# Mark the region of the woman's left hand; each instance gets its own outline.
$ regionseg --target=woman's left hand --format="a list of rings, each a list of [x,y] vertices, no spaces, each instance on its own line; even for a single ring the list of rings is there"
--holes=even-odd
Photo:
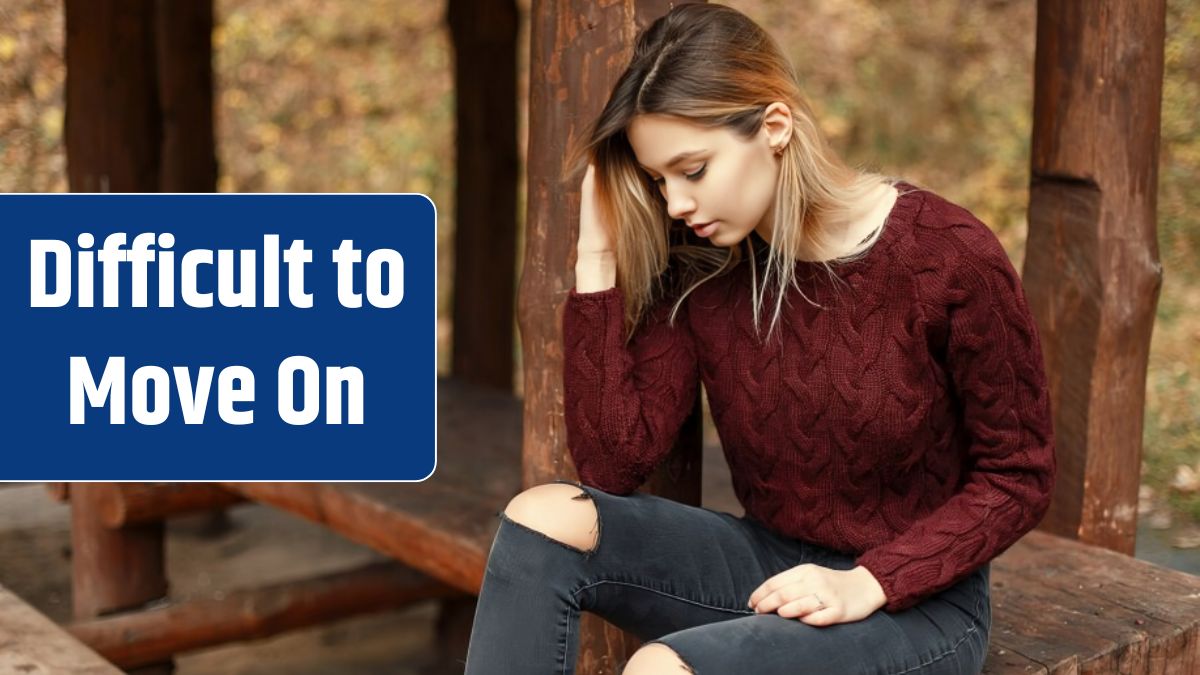
[[[781,617],[798,618],[809,625],[824,626],[857,621],[867,617],[886,604],[886,597],[881,585],[865,567],[860,566],[848,571],[836,570],[809,563],[791,568],[768,579],[751,594],[748,605],[758,613],[777,612]]]

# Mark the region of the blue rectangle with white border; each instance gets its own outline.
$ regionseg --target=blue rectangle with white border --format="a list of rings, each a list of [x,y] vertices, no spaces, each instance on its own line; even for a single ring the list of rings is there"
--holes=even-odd
[[[58,194],[0,195],[1,343],[6,364],[0,404],[4,432],[0,452],[0,481],[421,481],[436,467],[436,210],[431,200],[419,194]]]

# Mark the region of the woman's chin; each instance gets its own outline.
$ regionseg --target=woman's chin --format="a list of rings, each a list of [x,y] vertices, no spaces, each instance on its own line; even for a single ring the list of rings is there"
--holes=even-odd
[[[724,248],[730,248],[740,243],[745,237],[729,231],[723,226],[717,229],[714,233],[707,238],[713,246]]]

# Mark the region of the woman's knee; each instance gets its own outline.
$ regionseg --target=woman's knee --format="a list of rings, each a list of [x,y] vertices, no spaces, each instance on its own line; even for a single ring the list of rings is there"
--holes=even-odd
[[[664,673],[692,673],[696,672],[672,649],[661,643],[648,643],[641,648],[631,657],[621,675],[660,675]]]
[[[599,527],[597,510],[589,494],[578,487],[563,483],[549,483],[532,487],[515,496],[505,509],[505,514],[509,519],[583,552],[594,552],[599,542]]]

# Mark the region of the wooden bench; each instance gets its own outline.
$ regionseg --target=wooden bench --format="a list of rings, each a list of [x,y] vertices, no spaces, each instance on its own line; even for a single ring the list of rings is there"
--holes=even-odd
[[[520,489],[521,403],[516,397],[491,388],[469,386],[450,380],[439,381],[438,431],[439,449],[435,474],[421,483],[222,483],[225,487],[248,499],[280,508],[328,526],[354,541],[373,548],[439,580],[473,594],[478,594],[489,547],[498,525],[497,515]],[[397,439],[396,452],[404,452],[403,439]]]
[[[1034,530],[992,562],[992,629],[986,673],[1147,673],[1180,674],[1200,673],[1200,579],[1105,549]],[[438,387],[438,466],[432,477],[420,483],[221,483],[234,497],[211,494],[209,503],[220,504],[244,498],[300,515],[394,558],[432,582],[472,595],[478,594],[500,511],[521,488],[521,401],[507,393],[445,380]],[[131,503],[100,509],[103,514],[140,513],[146,520],[156,513],[175,513],[204,506],[205,496],[165,484],[155,489],[127,485],[117,497]],[[76,624],[76,633],[116,659],[138,650],[137,638],[116,645],[113,634],[128,638],[130,627],[137,626],[139,635],[151,635],[152,614],[143,613]],[[735,499],[719,447],[704,447],[702,506],[738,515],[744,512]],[[415,578],[388,583],[396,604],[431,597],[455,597]],[[457,605],[457,635],[452,628],[446,664],[461,658],[472,609],[469,603]],[[175,631],[176,652],[196,648]],[[237,626],[226,626],[222,640],[239,639]],[[342,613],[315,617],[307,623],[347,615],[355,609],[346,607]],[[128,521],[104,514],[110,526]],[[353,585],[371,588],[360,578]],[[154,656],[170,652],[160,647]]]
[[[121,671],[11,592],[0,585],[0,673],[17,673],[27,675],[121,675]]]
[[[985,673],[1147,672],[1188,674],[1200,672],[1200,577],[1167,569],[1108,550],[1034,530],[999,557],[992,564],[993,624]],[[521,404],[514,396],[445,380],[439,384],[439,454],[436,474],[420,484],[298,484],[238,483],[225,485],[247,498],[281,508],[326,525],[356,541],[372,547],[446,583],[477,594],[491,541],[498,526],[496,515],[520,488]],[[740,515],[719,449],[705,448],[703,506]]]

